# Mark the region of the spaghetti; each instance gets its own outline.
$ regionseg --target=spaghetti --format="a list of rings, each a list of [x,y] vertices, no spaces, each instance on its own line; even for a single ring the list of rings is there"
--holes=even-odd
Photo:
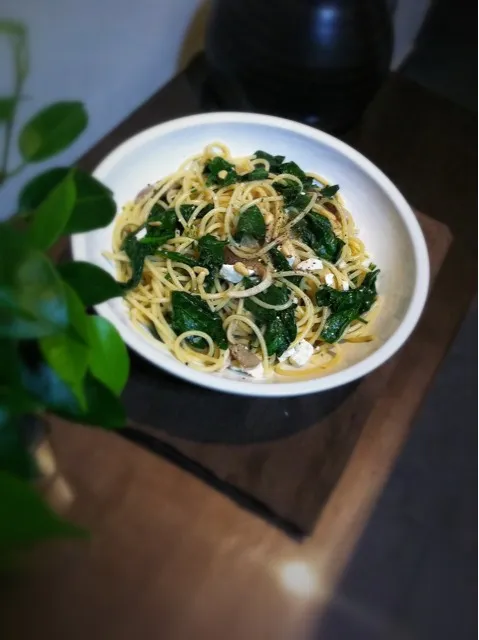
[[[322,176],[302,170],[296,163],[259,151],[250,156],[233,158],[226,144],[216,142],[207,146],[202,153],[187,159],[176,172],[142,190],[135,200],[126,204],[117,219],[113,236],[113,252],[105,255],[117,262],[118,276],[125,290],[125,298],[133,323],[156,342],[161,342],[180,361],[201,371],[218,372],[228,367],[254,377],[299,377],[329,369],[338,362],[344,344],[373,340],[368,328],[368,318],[377,306],[376,279],[378,271],[371,262],[335,184],[330,186]]]

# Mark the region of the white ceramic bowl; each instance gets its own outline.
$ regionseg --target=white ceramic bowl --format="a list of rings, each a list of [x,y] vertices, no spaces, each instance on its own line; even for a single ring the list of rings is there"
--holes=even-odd
[[[146,185],[174,171],[185,158],[202,150],[205,145],[216,140],[226,143],[231,149],[234,156],[251,154],[257,149],[263,149],[273,154],[282,154],[295,161],[305,170],[317,172],[341,187],[341,193],[359,228],[361,237],[381,272],[378,284],[378,291],[383,300],[380,313],[374,323],[375,341],[347,346],[343,360],[338,367],[314,378],[291,382],[244,380],[229,372],[214,374],[199,372],[179,362],[160,344],[156,345],[145,339],[130,323],[124,302],[118,298],[99,305],[96,310],[116,326],[128,346],[153,363],[172,374],[196,384],[226,392],[263,397],[292,396],[327,390],[362,377],[381,365],[401,347],[416,325],[426,300],[429,278],[429,261],[426,245],[416,217],[399,191],[383,173],[363,156],[342,142],[320,131],[292,121],[263,115],[240,113],[210,113],[173,120],[148,129],[128,140],[107,156],[93,174],[111,189],[119,207],[132,198]],[[72,237],[74,259],[91,262],[114,274],[114,267],[102,256],[102,252],[111,248],[112,225],[106,228]]]

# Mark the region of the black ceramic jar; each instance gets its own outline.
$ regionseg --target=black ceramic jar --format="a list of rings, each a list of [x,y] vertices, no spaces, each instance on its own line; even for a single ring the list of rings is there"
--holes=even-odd
[[[344,132],[357,121],[381,84],[389,70],[392,50],[392,27],[389,3],[385,0],[213,0],[206,43],[206,56],[215,83],[220,84],[226,107],[274,114],[302,121],[334,133]]]

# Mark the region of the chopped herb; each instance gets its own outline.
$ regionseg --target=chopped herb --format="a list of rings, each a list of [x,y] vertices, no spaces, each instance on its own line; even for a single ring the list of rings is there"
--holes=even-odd
[[[228,344],[225,332],[222,323],[221,317],[210,309],[207,303],[197,296],[191,294],[183,291],[173,291],[171,295],[172,311],[171,325],[176,334],[179,335],[187,331],[200,331],[209,335],[218,347],[224,350],[227,348]],[[192,346],[198,349],[202,349],[206,348],[207,344],[205,340],[198,336],[193,336],[187,339]]]
[[[255,158],[259,159],[263,159],[269,162],[270,168],[270,172],[273,173],[279,174],[280,172],[279,168],[285,160],[285,156],[278,155],[274,156],[264,151],[259,150],[254,153]]]
[[[245,308],[252,313],[258,323],[266,326],[264,336],[269,356],[274,355],[280,356],[286,350],[296,337],[297,333],[297,327],[295,317],[295,313],[296,305],[294,304],[282,311],[277,311],[259,306],[252,300],[246,297],[245,302]],[[280,305],[287,302],[291,294],[287,287],[281,286],[271,285],[267,290],[257,295],[258,299],[269,304]],[[247,285],[252,286],[252,283],[245,279]]]
[[[205,168],[204,173],[206,177],[206,186],[218,185],[222,187],[236,183],[238,180],[238,175],[236,171],[235,166],[220,156],[216,156],[207,162]],[[224,171],[226,172],[224,176],[220,178],[219,174]]]
[[[161,249],[157,249],[156,255],[181,263],[188,265],[192,267],[198,266],[198,261],[189,256],[187,256],[178,252],[170,251]]]
[[[266,233],[266,225],[260,209],[255,205],[250,206],[241,213],[239,217],[235,235],[235,238],[239,243],[243,238],[248,237],[253,238],[261,242],[264,242]]]
[[[319,214],[309,213],[295,228],[304,243],[311,247],[317,256],[334,263],[339,259],[344,242],[335,235],[331,223],[326,217]]]
[[[324,197],[328,198],[332,198],[337,193],[339,189],[339,185],[330,185],[323,187],[320,191],[321,195]]]
[[[274,268],[278,271],[291,271],[292,268],[284,255],[274,246],[269,252]],[[301,283],[302,276],[287,276],[287,279],[297,286]]]
[[[224,251],[227,241],[222,241],[210,234],[207,234],[199,239],[198,243],[199,255],[198,264],[208,269],[209,273],[205,280],[205,286],[208,291],[213,286],[214,280],[217,276],[224,262]]]

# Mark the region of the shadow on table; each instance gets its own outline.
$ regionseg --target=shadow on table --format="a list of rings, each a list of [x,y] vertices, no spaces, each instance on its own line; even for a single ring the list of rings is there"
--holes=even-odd
[[[132,374],[124,395],[124,400],[129,418],[132,422],[165,432],[173,436],[202,443],[247,444],[271,441],[290,436],[319,423],[341,405],[356,388],[357,383],[316,394],[301,397],[264,399],[239,396],[212,391],[186,382],[166,374],[136,355],[131,354]]]

